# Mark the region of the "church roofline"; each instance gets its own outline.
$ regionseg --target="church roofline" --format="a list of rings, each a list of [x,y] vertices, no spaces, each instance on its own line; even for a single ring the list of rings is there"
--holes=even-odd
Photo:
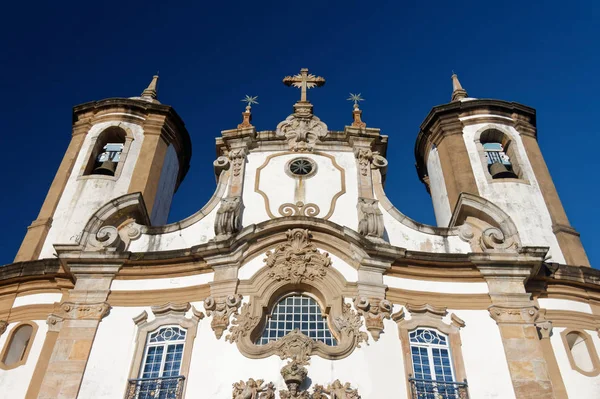
[[[417,170],[420,180],[424,182],[424,177],[427,176],[426,158],[431,145],[439,143],[444,135],[461,133],[465,123],[460,121],[462,117],[481,115],[490,115],[510,118],[512,124],[516,127],[523,127],[521,134],[530,134],[537,138],[536,123],[536,109],[516,102],[493,99],[466,99],[462,101],[455,101],[433,107],[420,126],[420,130],[417,137],[414,150]],[[473,119],[474,122],[481,119]]]
[[[177,186],[182,182],[189,169],[192,153],[192,145],[190,137],[184,122],[172,106],[161,104],[157,102],[151,102],[139,99],[123,98],[108,98],[103,100],[93,101],[77,105],[73,107],[73,125],[79,123],[92,122],[104,117],[103,116],[116,108],[123,112],[131,113],[133,117],[130,122],[140,124],[141,121],[146,121],[147,115],[152,114],[164,115],[166,119],[166,125],[171,127],[168,130],[163,132],[167,138],[166,141],[173,144],[177,151],[180,165]],[[139,120],[136,116],[143,118]]]

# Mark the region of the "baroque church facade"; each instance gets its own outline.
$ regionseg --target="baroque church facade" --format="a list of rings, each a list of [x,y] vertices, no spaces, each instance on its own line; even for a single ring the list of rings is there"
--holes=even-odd
[[[384,184],[395,184],[394,176],[387,176],[387,136],[364,122],[356,97],[351,124],[342,131],[331,130],[314,113],[307,91],[326,82],[303,69],[283,82],[301,90],[291,114],[272,131],[256,131],[251,121],[251,97],[236,129],[226,130],[216,139],[217,159],[213,162],[217,185],[212,198],[195,215],[166,225],[172,197],[189,169],[192,145],[184,123],[173,108],[157,101],[157,76],[139,97],[104,99],[74,107],[72,138],[38,216],[30,226],[13,263],[0,268],[0,398],[52,399],[99,398],[367,399],[598,398],[600,393],[600,271],[591,268],[578,234],[569,223],[537,142],[536,110],[510,101],[470,98],[454,74],[451,102],[433,107],[421,125],[415,144],[417,172],[431,196],[438,226],[420,224],[399,211],[385,195]]]

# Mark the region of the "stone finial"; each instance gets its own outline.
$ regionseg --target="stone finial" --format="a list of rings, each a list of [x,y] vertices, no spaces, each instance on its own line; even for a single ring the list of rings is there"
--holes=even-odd
[[[154,100],[158,99],[157,98],[157,86],[159,77],[158,75],[154,75],[151,82],[150,83],[146,89],[142,92],[141,97],[144,98],[148,98]]]
[[[251,109],[251,105],[254,104],[260,104],[255,100],[259,97],[257,96],[252,96],[246,95],[244,99],[240,100],[246,103],[247,104],[245,110],[246,111],[242,113],[243,120],[241,124],[238,124],[238,129],[249,128],[254,126],[251,123],[252,118]]]
[[[360,93],[356,94],[350,93],[350,97],[346,100],[354,102],[353,111],[353,121],[351,126],[356,127],[362,128],[366,127],[366,123],[361,120],[362,111],[359,108],[359,102],[365,100]]]
[[[457,76],[454,72],[451,77],[453,84],[453,90],[451,100],[452,102],[457,101],[459,101],[467,97],[468,95],[466,91],[462,86]]]

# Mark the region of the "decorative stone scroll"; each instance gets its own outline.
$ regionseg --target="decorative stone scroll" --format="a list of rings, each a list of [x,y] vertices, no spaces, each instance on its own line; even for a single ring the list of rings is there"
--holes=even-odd
[[[238,232],[241,228],[241,220],[242,200],[240,196],[221,198],[221,205],[217,212],[214,224],[214,228],[216,236],[215,239],[220,240],[226,239]]]
[[[229,151],[228,157],[231,162],[233,175],[237,177],[241,174],[242,168],[244,163],[246,159],[246,149],[237,149]]]
[[[320,212],[320,208],[316,204],[312,203],[304,203],[301,201],[299,201],[295,204],[289,203],[285,203],[280,206],[278,210],[281,216],[287,217],[288,216],[304,216],[313,217],[317,216]]]
[[[380,335],[384,328],[383,320],[391,317],[392,306],[391,302],[385,299],[359,297],[355,299],[354,304],[364,318],[366,327],[371,334],[374,340],[378,341]]]
[[[355,148],[354,153],[358,163],[359,167],[360,174],[363,176],[368,176],[373,158],[374,153],[370,149],[362,148]]]
[[[328,253],[323,253],[319,252],[315,245],[310,242],[310,234],[308,230],[302,229],[287,230],[287,243],[277,246],[273,252],[269,251],[265,260],[266,266],[270,269],[268,276],[276,281],[286,281],[293,284],[297,284],[307,280],[321,279],[326,275],[328,269],[331,264],[331,260]]]
[[[384,232],[384,225],[383,214],[379,208],[379,203],[377,199],[364,198],[360,197],[357,206],[359,220],[358,229],[359,234],[369,238],[382,239]]]
[[[539,316],[539,312],[537,306],[513,307],[508,307],[493,305],[488,308],[491,317],[499,324],[505,323],[514,324],[534,324]]]
[[[63,302],[61,305],[61,315],[59,316],[65,319],[78,320],[99,320],[108,315],[111,306],[106,302],[80,304],[71,302]]]
[[[212,316],[211,326],[218,340],[222,337],[223,333],[229,326],[229,320],[232,315],[236,315],[242,301],[242,296],[238,294],[234,295],[230,295],[225,298],[213,298],[212,296],[205,299],[204,304],[205,309],[208,316]]]

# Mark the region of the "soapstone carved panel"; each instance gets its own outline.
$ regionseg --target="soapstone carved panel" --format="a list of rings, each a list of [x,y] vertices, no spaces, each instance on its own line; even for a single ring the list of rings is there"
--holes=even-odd
[[[214,228],[216,236],[215,239],[220,240],[228,238],[241,230],[241,220],[242,200],[240,196],[236,196],[234,197],[222,198],[220,208],[218,209],[214,224]]]
[[[297,112],[289,116],[277,125],[276,132],[276,136],[284,136],[288,142],[288,146],[290,150],[300,152],[313,150],[316,142],[327,136],[328,130],[327,125],[317,117],[310,113],[299,113]]]
[[[392,306],[391,302],[385,299],[359,297],[355,299],[354,304],[364,318],[366,327],[371,334],[374,340],[378,341],[381,333],[384,329],[384,325],[383,320],[391,317]]]
[[[222,337],[223,333],[229,326],[230,316],[236,315],[242,301],[242,296],[238,294],[234,295],[230,295],[224,298],[218,298],[216,299],[211,296],[205,299],[204,304],[205,309],[208,316],[212,316],[211,326],[218,340]]]
[[[384,232],[384,225],[383,214],[380,209],[378,200],[367,198],[359,198],[357,207],[359,220],[358,229],[358,233],[368,238],[382,239]]]

